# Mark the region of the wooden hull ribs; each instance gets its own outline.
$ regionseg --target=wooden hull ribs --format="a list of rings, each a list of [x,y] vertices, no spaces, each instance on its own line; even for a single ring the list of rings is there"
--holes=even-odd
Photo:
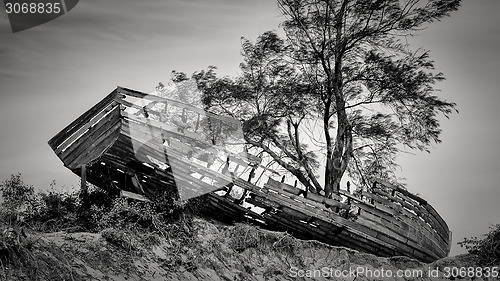
[[[88,182],[105,189],[119,190],[122,195],[142,200],[148,200],[167,190],[173,191],[183,201],[206,193],[207,211],[222,220],[239,221],[244,220],[256,223],[268,228],[287,231],[300,238],[318,240],[329,244],[345,246],[381,256],[405,255],[426,262],[430,262],[448,256],[451,243],[451,234],[446,223],[431,205],[416,195],[380,180],[374,190],[355,196],[341,189],[331,200],[312,193],[305,193],[294,185],[289,184],[276,172],[263,163],[263,159],[249,154],[245,148],[240,125],[236,120],[208,113],[202,109],[177,101],[119,87],[52,138],[48,143],[65,166]]]

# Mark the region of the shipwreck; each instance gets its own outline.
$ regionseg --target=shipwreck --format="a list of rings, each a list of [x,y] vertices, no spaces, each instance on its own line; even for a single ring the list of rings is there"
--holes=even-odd
[[[451,234],[445,221],[428,202],[404,189],[380,180],[374,183],[372,191],[354,195],[348,190],[341,190],[330,199],[316,194],[305,192],[263,163],[262,158],[248,152],[241,142],[236,141],[241,133],[238,122],[228,117],[211,114],[200,108],[177,100],[151,95],[123,87],[119,87],[53,137],[48,143],[66,167],[82,178],[82,188],[88,182],[104,189],[118,189],[121,195],[141,200],[149,200],[165,190],[174,190],[182,200],[205,194],[208,211],[222,220],[237,221],[250,221],[271,229],[288,231],[298,238],[318,240],[333,245],[340,245],[381,256],[403,255],[425,262],[431,262],[447,256],[450,250]]]

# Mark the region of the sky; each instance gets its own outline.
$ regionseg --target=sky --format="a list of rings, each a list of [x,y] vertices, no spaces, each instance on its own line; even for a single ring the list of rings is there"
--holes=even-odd
[[[10,175],[20,172],[25,183],[47,190],[54,179],[59,189],[68,189],[79,185],[79,178],[66,169],[47,144],[49,139],[118,86],[122,86],[151,93],[159,82],[168,82],[172,69],[189,73],[215,65],[220,75],[237,76],[240,72],[238,66],[242,59],[240,53],[242,36],[253,40],[267,30],[280,30],[279,23],[284,20],[279,14],[275,1],[267,0],[142,0],[110,0],[104,1],[86,0],[64,15],[50,22],[22,32],[12,33],[5,10],[0,10],[0,180],[9,179]],[[455,102],[460,113],[452,115],[450,119],[442,118],[442,143],[433,146],[431,153],[414,152],[401,155],[398,159],[409,190],[418,194],[432,204],[448,224],[453,234],[452,255],[465,252],[455,244],[466,237],[479,236],[488,232],[491,225],[500,223],[500,191],[498,180],[500,173],[500,96],[498,92],[500,86],[500,0],[464,0],[461,9],[451,16],[431,25],[409,40],[412,47],[429,49],[438,71],[443,72],[447,80],[437,85],[443,98]]]

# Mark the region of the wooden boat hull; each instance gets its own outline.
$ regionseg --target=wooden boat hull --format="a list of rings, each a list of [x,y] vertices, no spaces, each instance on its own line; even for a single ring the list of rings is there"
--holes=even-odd
[[[148,95],[134,90],[119,87],[51,139],[49,144],[64,165],[85,180],[104,189],[113,190],[127,196],[143,200],[153,198],[166,191],[175,196],[179,193],[181,198],[188,198],[207,193],[207,211],[222,220],[237,221],[251,221],[268,228],[289,231],[299,238],[314,239],[333,245],[341,245],[381,256],[405,255],[428,263],[447,256],[451,246],[451,233],[444,221],[429,203],[405,190],[378,180],[378,189],[356,196],[342,190],[330,200],[315,194],[306,194],[294,186],[273,179],[273,172],[264,185],[254,177],[256,171],[268,172],[256,156],[230,153],[218,168],[211,154],[203,151],[214,151],[218,148],[207,142],[199,127],[201,115],[212,125],[235,122],[228,118],[206,113],[202,110],[176,101]],[[162,113],[152,109],[155,103],[173,107],[184,115],[191,113],[198,118],[195,129],[184,129],[172,123],[162,122]],[[144,107],[132,101],[146,100]]]

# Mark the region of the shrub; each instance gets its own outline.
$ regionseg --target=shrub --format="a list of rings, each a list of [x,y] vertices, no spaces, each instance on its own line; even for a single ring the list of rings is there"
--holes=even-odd
[[[22,181],[20,172],[16,175],[12,174],[10,179],[4,180],[0,185],[0,190],[2,193],[4,201],[0,210],[0,220],[6,224],[11,225],[23,220],[25,214],[33,213],[36,205],[37,205],[37,201],[33,186],[27,185]]]
[[[500,224],[498,224],[490,227],[490,232],[484,235],[484,239],[479,239],[476,237],[469,238],[465,238],[463,241],[458,243],[461,247],[465,247],[469,254],[473,255],[474,261],[479,265],[483,266],[500,265]]]
[[[47,232],[59,231],[63,230],[70,231],[92,231],[97,229],[97,222],[91,218],[95,218],[90,211],[83,208],[78,191],[67,192],[54,190],[55,182],[50,185],[52,189],[48,192],[42,191],[35,192],[34,187],[26,184],[22,181],[20,173],[11,175],[11,178],[3,181],[0,185],[4,201],[0,209],[0,220],[3,224],[10,225],[18,225],[27,226],[38,231]],[[89,195],[92,205],[102,207],[101,212],[105,208],[111,208],[112,199],[104,190],[94,187],[89,187]]]
[[[203,203],[203,199],[194,199],[189,202],[176,200],[170,190],[158,195],[150,202],[137,201],[132,199],[111,196],[107,191],[91,185],[88,190],[87,205],[83,204],[83,200],[77,190],[71,192],[54,190],[55,182],[51,184],[52,190],[46,192],[40,191],[36,192],[33,186],[27,185],[22,181],[20,172],[2,183],[0,189],[4,195],[4,208],[0,208],[0,220],[6,224],[11,225],[15,223],[29,227],[38,231],[46,232],[63,231],[86,231],[95,232],[110,228],[118,228],[141,229],[164,237],[166,232],[172,233],[172,229],[166,226],[170,223],[177,221],[182,228],[190,228],[192,217]]]

